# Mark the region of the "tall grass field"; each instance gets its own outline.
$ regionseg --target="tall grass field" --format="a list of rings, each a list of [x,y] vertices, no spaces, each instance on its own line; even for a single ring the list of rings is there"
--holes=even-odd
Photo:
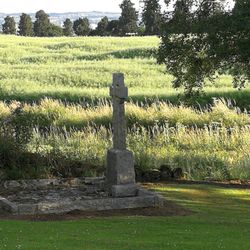
[[[126,109],[128,132],[128,148],[134,152],[137,171],[146,171],[159,168],[163,165],[167,165],[171,168],[182,168],[186,179],[250,179],[250,118],[248,113],[249,107],[250,87],[240,90],[233,89],[230,75],[219,76],[215,84],[207,82],[204,93],[188,102],[183,99],[183,90],[174,90],[171,85],[173,77],[165,71],[164,65],[158,65],[156,61],[157,47],[161,41],[156,37],[140,37],[114,38],[110,37],[54,38],[27,38],[12,36],[0,36],[0,179],[67,177],[85,175],[92,176],[103,175],[105,168],[105,160],[106,150],[111,147],[111,123],[112,109],[110,99],[108,95],[113,73],[122,71],[125,75],[126,84],[129,88],[129,98]]]
[[[166,73],[164,65],[160,65],[156,64],[156,54],[160,39],[156,37],[110,37],[40,38],[27,38],[12,36],[0,35],[0,60],[1,64],[0,73],[1,88],[0,95],[0,100],[15,100],[31,102],[39,100],[45,96],[48,97],[75,102],[86,100],[94,100],[108,97],[108,88],[111,82],[112,73],[117,72],[123,72],[126,77],[126,83],[129,88],[129,93],[132,100],[137,101],[142,101],[146,99],[158,99],[169,100],[176,103],[183,90],[177,91],[171,88],[172,76]],[[208,82],[205,91],[207,93],[193,102],[203,104],[210,102],[213,97],[222,97],[236,101],[238,106],[248,106],[248,99],[250,96],[250,88],[241,91],[233,90],[230,76],[224,75],[218,79],[214,85]]]

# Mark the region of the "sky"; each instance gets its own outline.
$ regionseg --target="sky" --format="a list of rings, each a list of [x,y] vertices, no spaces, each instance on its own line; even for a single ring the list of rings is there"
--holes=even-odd
[[[85,12],[92,11],[115,12],[120,12],[120,8],[119,6],[122,0],[0,0],[0,13],[34,13],[41,9],[49,13],[53,12],[57,13],[70,12]],[[139,0],[131,0],[135,5],[138,10],[139,7]],[[161,5],[165,7],[164,0],[160,0]],[[227,0],[231,5],[233,0]]]
[[[29,13],[33,13],[41,9],[42,9],[46,12],[54,12],[58,13],[67,12],[76,12],[97,11],[116,12],[120,12],[119,4],[123,1],[121,0],[0,0],[0,13],[19,13],[24,12]],[[139,6],[139,0],[131,0],[135,3],[135,7],[138,8]]]

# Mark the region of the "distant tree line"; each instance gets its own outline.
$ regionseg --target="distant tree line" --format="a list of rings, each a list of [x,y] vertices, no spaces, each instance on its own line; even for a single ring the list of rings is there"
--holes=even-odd
[[[8,16],[4,19],[4,23],[2,26],[2,30],[4,34],[17,34],[21,36],[51,37],[62,36],[114,36],[137,35],[159,35],[162,16],[161,11],[161,7],[158,0],[145,0],[143,9],[141,22],[139,22],[139,14],[134,7],[134,4],[129,0],[123,0],[120,6],[121,10],[121,17],[117,20],[109,20],[106,16],[102,18],[95,29],[91,29],[88,18],[80,18],[74,21],[67,18],[64,22],[62,28],[50,22],[49,15],[42,10],[38,11],[35,16],[36,19],[34,23],[29,15],[24,13],[20,16],[20,20],[18,25],[18,29],[15,21],[13,17]]]

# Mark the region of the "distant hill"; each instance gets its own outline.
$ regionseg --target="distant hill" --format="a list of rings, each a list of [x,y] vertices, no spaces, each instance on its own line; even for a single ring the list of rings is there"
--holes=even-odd
[[[121,13],[103,12],[91,11],[93,12],[78,12],[58,13],[48,13],[50,17],[51,22],[57,25],[62,26],[64,21],[66,18],[70,18],[72,21],[77,19],[80,17],[86,17],[89,19],[91,27],[95,28],[97,24],[101,19],[102,17],[106,16],[111,20],[116,20],[119,18],[120,14]],[[8,15],[14,17],[17,23],[18,21],[19,23],[19,18],[21,14],[22,13],[7,13],[9,14],[4,13],[0,13],[0,29],[2,29],[2,23],[4,22],[4,18]],[[35,13],[29,13],[29,14],[34,22],[35,19]]]

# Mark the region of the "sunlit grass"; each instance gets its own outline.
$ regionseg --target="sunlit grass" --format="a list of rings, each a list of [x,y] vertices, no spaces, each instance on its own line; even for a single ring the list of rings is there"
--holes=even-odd
[[[172,88],[172,83],[173,77],[165,72],[165,67],[156,63],[155,54],[160,41],[158,37],[140,37],[120,38],[110,37],[102,38],[98,37],[70,38],[27,38],[11,36],[0,36],[0,60],[1,64],[0,73],[0,100],[38,101],[45,96],[78,103],[85,98],[88,102],[92,99],[105,98],[109,97],[108,89],[112,80],[112,74],[115,72],[124,72],[126,79],[126,84],[129,88],[129,92],[130,98],[134,101],[144,101],[146,98],[168,100],[174,103],[178,103],[179,95],[183,93],[183,89],[177,91]],[[211,102],[213,97],[222,97],[236,100],[237,104],[242,107],[248,107],[249,92],[249,88],[240,92],[232,88],[232,78],[227,75],[223,75],[213,84],[207,82],[205,89],[206,94],[193,100],[194,105],[198,102],[203,105]]]
[[[179,184],[181,185],[171,184],[166,185],[164,184],[154,184],[153,189],[162,194],[168,199],[175,201],[179,203],[196,211],[205,213],[210,212],[223,214],[226,210],[245,211],[249,210],[250,202],[250,190],[242,188],[237,189],[228,187],[229,188],[225,188],[211,185],[195,185]],[[225,209],[222,211],[222,207]]]
[[[185,179],[250,179],[250,170],[249,166],[250,158],[250,134],[249,129],[250,119],[247,113],[242,113],[234,108],[230,108],[222,101],[218,102],[208,110],[197,110],[183,106],[176,107],[159,101],[155,103],[139,104],[130,103],[126,104],[127,128],[128,126],[127,143],[128,147],[135,154],[135,166],[138,171],[142,172],[152,169],[157,169],[166,164],[172,169],[179,167],[183,170]],[[112,147],[112,136],[111,127],[112,113],[111,102],[106,100],[99,100],[99,105],[88,103],[82,105],[64,102],[46,98],[34,104],[14,102],[8,103],[0,102],[0,139],[3,165],[2,172],[2,178],[14,179],[25,178],[46,178],[56,176],[68,177],[78,175],[75,170],[81,168],[81,175],[93,176],[103,174],[105,170],[105,159],[107,150]],[[11,152],[15,152],[13,157]]]
[[[94,101],[85,103],[83,105],[64,102],[46,98],[37,103],[23,103],[15,107],[15,101],[9,104],[0,101],[0,121],[11,119],[15,117],[16,122],[21,126],[24,121],[26,125],[28,120],[31,129],[35,126],[41,127],[48,126],[55,126],[59,128],[65,127],[69,129],[71,128],[80,129],[93,124],[99,126],[111,127],[112,118],[112,104],[110,100],[104,99],[99,99],[97,106]],[[232,128],[236,126],[241,127],[250,125],[250,116],[245,112],[240,112],[236,107],[229,107],[225,101],[218,101],[208,109],[199,110],[182,105],[178,107],[168,104],[159,100],[155,103],[147,102],[143,104],[139,103],[127,103],[126,108],[127,126],[130,128],[136,125],[147,127],[166,125],[170,127],[175,127],[181,125],[191,128],[204,128],[208,126]],[[21,114],[16,114],[15,109],[19,110],[21,105]]]

